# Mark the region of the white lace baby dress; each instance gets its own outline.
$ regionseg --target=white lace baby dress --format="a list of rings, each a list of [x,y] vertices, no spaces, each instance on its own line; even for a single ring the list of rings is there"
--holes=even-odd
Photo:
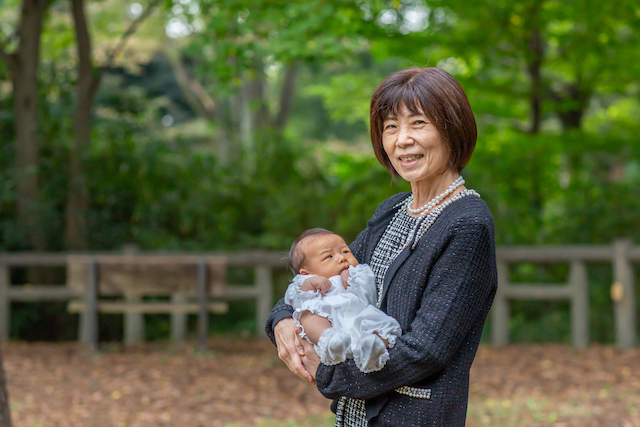
[[[295,275],[285,294],[285,302],[295,309],[293,316],[296,326],[302,328],[301,336],[309,341],[299,321],[302,311],[309,311],[328,319],[333,326],[325,330],[314,347],[323,364],[334,365],[352,358],[361,371],[366,373],[381,370],[390,356],[381,337],[388,341],[390,349],[395,343],[396,337],[401,336],[401,328],[397,321],[383,312],[375,306],[377,295],[374,274],[369,266],[365,264],[349,267],[348,288],[344,289],[340,275],[329,278],[332,287],[324,294],[319,291],[301,291],[302,282],[315,275]]]

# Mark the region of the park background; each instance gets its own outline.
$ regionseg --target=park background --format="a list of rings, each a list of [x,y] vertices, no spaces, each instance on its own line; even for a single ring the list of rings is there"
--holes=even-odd
[[[619,237],[640,239],[640,60],[640,1],[593,2],[582,0],[475,1],[181,0],[132,3],[118,0],[1,0],[0,11],[0,252],[41,251],[113,251],[134,245],[142,251],[229,251],[256,249],[284,251],[302,230],[314,226],[329,228],[352,241],[381,200],[409,186],[393,181],[373,155],[368,136],[368,102],[377,84],[390,73],[409,66],[436,66],[450,72],[464,87],[476,116],[479,136],[475,152],[463,174],[469,187],[478,191],[494,213],[497,245],[608,244]],[[511,305],[510,336],[514,343],[571,343],[569,302],[514,301]],[[77,338],[77,315],[68,314],[65,303],[12,303],[12,340],[69,342]],[[607,346],[615,340],[611,264],[589,264],[590,341]],[[252,305],[231,302],[229,313],[212,321],[215,334],[243,337],[256,329]],[[519,264],[512,272],[513,280],[558,283],[566,280],[568,266]],[[64,281],[64,272],[53,269],[13,270],[12,283]],[[147,340],[163,342],[169,329],[167,315],[147,316]],[[103,316],[100,338],[107,343],[122,336],[122,316]],[[285,271],[275,282],[277,296],[286,288],[288,275]]]

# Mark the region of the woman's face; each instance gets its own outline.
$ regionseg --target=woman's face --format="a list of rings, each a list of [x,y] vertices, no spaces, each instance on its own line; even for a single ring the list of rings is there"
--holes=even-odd
[[[383,147],[394,168],[403,179],[413,184],[428,183],[443,173],[449,166],[449,151],[438,129],[422,111],[416,114],[410,112],[403,106],[399,110],[397,117],[387,116],[383,123],[383,130],[382,139]]]

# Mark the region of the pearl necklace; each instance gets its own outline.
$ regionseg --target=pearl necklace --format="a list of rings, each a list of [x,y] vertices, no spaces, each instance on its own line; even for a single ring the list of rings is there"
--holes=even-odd
[[[426,216],[423,213],[408,237],[406,242],[403,247],[408,246],[413,241],[411,249],[414,250],[421,237],[425,234],[444,210],[444,209],[452,203],[464,197],[473,195],[479,197],[481,195],[472,189],[468,189],[461,192],[452,198],[436,208],[425,217],[427,218],[421,219]]]
[[[413,193],[410,197],[407,205],[407,209],[409,213],[416,214],[420,214],[425,211],[428,212],[442,201],[446,197],[459,187],[463,185],[465,181],[462,176],[458,176],[458,178],[451,184],[447,190],[436,197],[432,199],[426,204],[418,208],[414,209],[410,207],[413,201]]]

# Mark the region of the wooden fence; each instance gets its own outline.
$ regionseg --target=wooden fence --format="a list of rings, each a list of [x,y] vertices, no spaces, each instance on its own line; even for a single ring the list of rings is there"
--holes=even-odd
[[[0,253],[0,342],[9,339],[11,301],[29,301],[68,300],[70,310],[80,312],[79,340],[95,346],[97,342],[97,311],[124,313],[124,343],[129,344],[140,342],[144,334],[144,322],[143,313],[171,313],[172,340],[183,341],[186,334],[186,314],[192,312],[198,313],[200,346],[206,337],[206,313],[224,311],[223,302],[234,300],[255,300],[257,333],[264,336],[263,326],[273,305],[272,277],[274,270],[285,271],[286,262],[282,253],[259,251],[246,251],[231,253],[152,253],[137,253],[124,256],[120,253],[91,253],[79,254],[57,253]],[[173,265],[185,269],[185,258],[193,260],[193,266],[198,272],[190,292],[184,292],[186,288],[176,288],[169,302],[152,304],[141,301],[140,296],[144,294],[139,289],[135,292],[124,292],[124,302],[100,301],[100,295],[114,295],[114,282],[122,281],[122,271],[116,271],[117,277],[109,276],[111,283],[99,283],[100,277],[106,276],[104,269],[97,273],[99,265],[123,258],[131,264],[147,264],[151,260],[160,266]],[[223,288],[215,288],[213,296],[205,286],[207,282],[202,266],[213,259],[221,262],[227,267],[254,268],[254,284],[224,284]],[[63,286],[42,284],[10,284],[10,267],[65,267],[67,271],[67,284]],[[85,269],[86,281],[79,280],[78,275],[73,270],[78,268],[77,260],[86,259],[91,267]],[[191,295],[197,297],[196,303],[190,303],[185,299]],[[152,294],[147,283],[144,291],[146,295]],[[166,295],[164,290],[157,295]],[[128,276],[132,274],[129,267]]]
[[[587,262],[611,262],[613,267],[613,283],[610,290],[614,305],[615,333],[617,347],[631,348],[636,346],[637,329],[636,312],[636,285],[633,262],[640,262],[640,246],[634,246],[630,239],[617,239],[610,245],[535,246],[507,246],[497,248],[498,276],[498,289],[491,313],[492,343],[497,346],[506,345],[509,341],[509,300],[568,300],[571,304],[571,326],[573,346],[583,348],[589,345],[589,315]],[[510,283],[509,265],[515,263],[532,263],[543,264],[564,262],[570,265],[569,281],[565,284],[540,284]]]
[[[589,310],[587,262],[611,262],[613,269],[613,283],[611,287],[611,296],[614,302],[615,334],[617,347],[631,348],[636,346],[637,329],[636,310],[636,285],[633,262],[640,262],[640,246],[634,246],[629,239],[619,239],[608,245],[536,246],[504,246],[497,249],[499,285],[491,315],[492,343],[498,347],[509,343],[509,300],[568,300],[571,304],[571,327],[573,346],[586,347],[589,343]],[[0,342],[9,339],[10,301],[83,300],[90,306],[93,291],[98,291],[68,286],[34,285],[11,285],[8,270],[13,267],[52,266],[68,266],[69,257],[74,254],[56,253],[2,253],[0,257]],[[263,334],[262,328],[273,303],[272,272],[275,268],[283,271],[285,262],[282,253],[255,251],[250,252],[202,254],[165,254],[165,256],[222,257],[227,266],[255,268],[255,283],[248,285],[230,285],[216,298],[220,301],[254,299],[256,303],[256,321],[258,333]],[[569,263],[570,273],[568,283],[554,284],[510,283],[509,267],[515,263]],[[202,312],[203,294],[200,299],[200,306],[185,306],[184,296],[178,293],[172,298],[172,302],[164,305],[164,311],[172,314],[172,337],[180,342],[184,337],[186,312]],[[142,314],[146,308],[141,308],[134,296],[124,308],[111,309],[125,314],[125,343],[134,343],[141,340],[143,323]],[[82,312],[80,339],[88,342],[97,339],[87,332],[92,326],[87,310],[78,309]],[[158,254],[136,254],[141,258]],[[100,256],[106,254],[83,254],[87,256]],[[105,304],[102,311],[109,310]]]

